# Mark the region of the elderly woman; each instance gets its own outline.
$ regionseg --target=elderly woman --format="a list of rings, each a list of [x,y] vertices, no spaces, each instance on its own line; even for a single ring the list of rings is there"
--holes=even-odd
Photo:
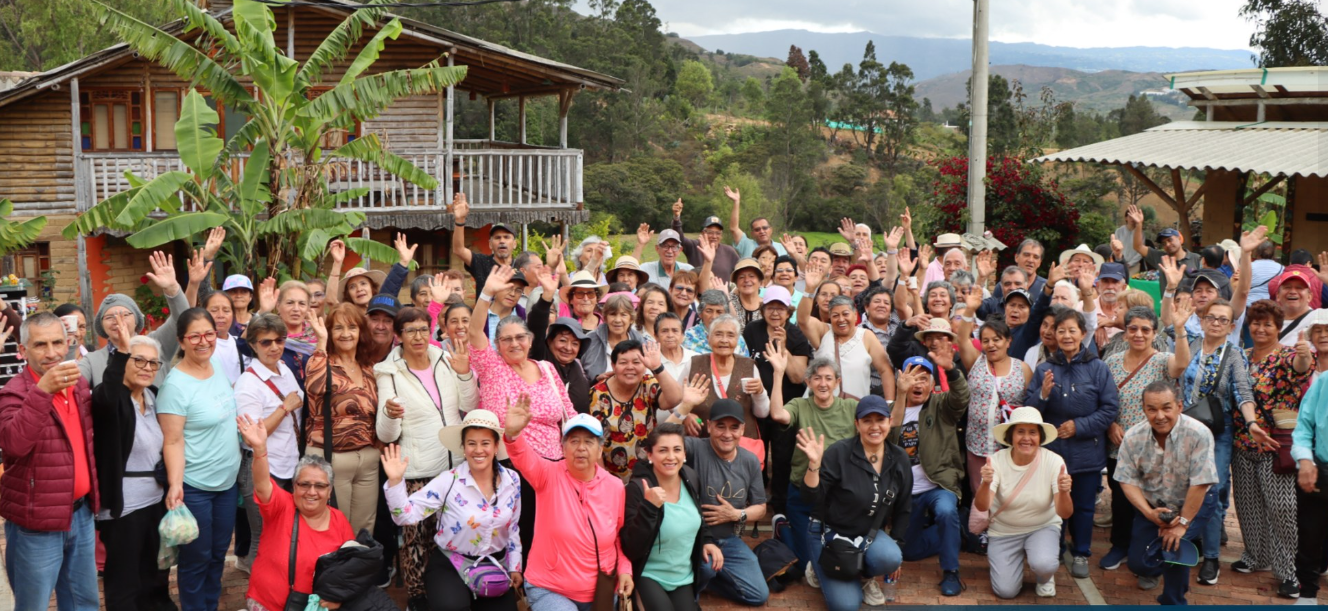
[[[341,303],[350,303],[356,305],[363,311],[367,309],[368,303],[374,295],[379,293],[380,289],[386,278],[386,273],[380,270],[372,270],[360,267],[354,267],[340,280],[340,292],[338,296]]]
[[[1120,302],[1116,308],[1116,313],[1112,321],[1099,321],[1099,327],[1109,326],[1122,331],[1113,335],[1105,344],[1099,347],[1100,358],[1106,360],[1115,353],[1127,350],[1131,344],[1126,334],[1127,323],[1125,319],[1131,309],[1142,306],[1151,311],[1156,312],[1155,303],[1151,295],[1145,291],[1139,290],[1131,290],[1123,293],[1119,298]],[[1159,352],[1173,352],[1173,345],[1171,339],[1166,333],[1162,332],[1164,325],[1159,323],[1154,325],[1154,331],[1152,340],[1154,349]]]
[[[698,294],[699,277],[695,271],[689,270],[683,270],[675,273],[669,287],[669,291],[674,314],[678,316],[682,323],[683,331],[687,330],[699,321],[699,313],[695,307]]]
[[[709,352],[692,357],[680,373],[679,380],[692,380],[694,374],[706,376],[706,383],[709,390],[704,401],[691,411],[701,422],[692,419],[687,421],[689,431],[694,424],[701,424],[709,418],[710,407],[720,399],[735,399],[743,408],[746,425],[743,446],[754,453],[764,466],[765,455],[756,418],[765,418],[769,415],[770,401],[752,360],[736,353],[740,341],[739,322],[736,317],[725,313],[710,323],[710,332],[708,336]]]
[[[673,306],[668,291],[654,284],[648,284],[638,292],[640,304],[634,328],[645,337],[649,339],[654,337],[654,323],[661,314],[673,311]]]
[[[306,365],[305,387],[308,394],[308,418],[304,424],[307,443],[306,454],[321,454],[334,468],[337,505],[346,516],[355,532],[373,528],[377,513],[379,445],[375,435],[378,406],[378,387],[373,371],[368,322],[361,309],[352,303],[340,303],[332,308],[326,320],[315,320],[313,326],[318,338],[316,349]]]
[[[253,495],[267,527],[260,542],[247,591],[247,607],[249,611],[275,611],[286,609],[289,596],[314,591],[315,566],[320,557],[335,551],[355,536],[348,518],[338,509],[329,507],[333,481],[333,467],[319,456],[311,454],[300,459],[295,469],[293,494],[278,486],[271,476],[268,463],[267,428],[262,422],[244,416],[237,418],[239,431],[247,445],[254,449],[252,464]],[[324,608],[338,608],[330,601],[324,601]],[[294,571],[290,566],[292,556],[295,560]],[[297,548],[292,552],[292,542]]]
[[[315,278],[305,282],[310,291],[310,304],[309,304],[311,316],[322,316],[324,313],[324,307],[327,303],[326,295],[327,287],[326,281],[320,278]]]
[[[622,342],[627,340],[644,341],[645,336],[633,327],[636,311],[637,298],[630,293],[612,293],[607,295],[602,308],[603,323],[588,335],[585,348],[581,355],[581,359],[587,378],[598,381],[602,380],[612,373],[612,368],[609,358],[614,348]]]
[[[1062,521],[1069,518],[1074,510],[1071,498],[1072,479],[1061,456],[1043,447],[1058,438],[1056,428],[1043,422],[1037,408],[1021,407],[1013,411],[1008,422],[995,426],[993,433],[1007,449],[1001,450],[986,458],[980,472],[980,483],[974,498],[974,511],[990,511],[989,541],[987,551],[992,587],[997,597],[1009,600],[1018,596],[1022,588],[1025,559],[1035,576],[1037,596],[1049,598],[1056,596],[1054,576],[1059,567],[1059,554]]]
[[[1308,387],[1315,360],[1315,355],[1305,332],[1301,332],[1294,347],[1284,346],[1278,339],[1284,323],[1281,305],[1271,300],[1259,300],[1247,309],[1246,316],[1254,346],[1246,351],[1257,420],[1248,422],[1240,411],[1232,414],[1234,450],[1231,466],[1233,494],[1245,547],[1242,557],[1232,565],[1233,570],[1244,573],[1271,567],[1275,578],[1279,581],[1278,596],[1293,598],[1300,596],[1295,573],[1295,556],[1298,538],[1295,516],[1286,509],[1295,506],[1296,471],[1281,472],[1273,467],[1279,449],[1255,439],[1253,430],[1285,432],[1281,444],[1290,444],[1289,434],[1298,417],[1301,399]]]
[[[539,299],[534,302],[527,317],[529,327],[532,333],[530,356],[533,360],[549,363],[557,373],[574,408],[577,413],[589,413],[589,395],[591,384],[579,358],[589,336],[575,319],[562,317],[548,324],[557,277],[546,269],[540,274],[540,281],[544,289]]]
[[[289,365],[302,376],[307,367],[308,361],[318,344],[319,338],[314,328],[309,305],[311,300],[309,288],[303,283],[293,279],[282,284],[277,294],[275,311],[285,324],[287,340],[286,347],[294,358],[287,359]],[[264,290],[270,291],[271,278],[260,285],[260,296]]]
[[[624,524],[620,532],[622,546],[634,569],[633,580],[644,607],[653,611],[699,611],[696,582],[703,563],[708,563],[717,571],[723,567],[723,555],[702,519],[702,492],[699,476],[686,462],[684,427],[675,423],[663,423],[645,438],[642,446],[650,461],[636,466],[627,485]]]
[[[885,396],[893,396],[895,388],[893,368],[884,348],[874,333],[863,327],[857,325],[857,313],[852,298],[842,295],[831,300],[829,304],[830,323],[826,324],[811,315],[809,306],[805,301],[799,307],[798,325],[818,357],[835,361],[841,373],[841,385],[834,393],[841,398],[856,399],[871,394],[872,372],[878,374]],[[815,290],[820,286],[822,277],[819,271],[811,270],[806,274],[807,290]]]
[[[604,274],[607,267],[607,262],[613,258],[612,249],[608,242],[598,236],[592,235],[582,240],[571,252],[572,259],[575,263],[575,269],[576,273],[585,272],[597,286],[605,286],[609,283]]]
[[[730,312],[737,317],[742,328],[751,323],[761,318],[761,308],[762,304],[761,293],[763,282],[766,277],[758,263],[752,259],[744,259],[737,263],[731,277],[731,281],[736,287],[736,291],[729,296]]]
[[[687,383],[680,376],[685,363],[698,354],[683,347],[683,339],[684,335],[683,322],[676,314],[666,313],[656,318],[654,325],[653,336],[660,348],[662,363],[666,370],[677,380],[681,383]]]
[[[266,430],[266,446],[270,454],[267,461],[269,473],[281,488],[289,492],[299,457],[299,429],[304,393],[295,374],[282,358],[286,341],[286,327],[279,317],[272,314],[255,314],[244,332],[255,356],[235,384],[235,392],[238,414],[263,424]],[[251,552],[256,552],[261,546],[262,514],[258,506],[248,500],[252,497],[254,483],[250,477],[254,453],[252,448],[244,447],[239,486],[249,526]],[[238,558],[236,564],[241,570],[252,569],[254,554]]]
[[[626,481],[639,459],[645,459],[647,451],[639,444],[655,427],[658,410],[671,408],[682,401],[682,390],[679,385],[663,366],[658,343],[643,344],[635,340],[625,340],[615,347],[612,354],[613,374],[590,389],[590,414],[598,419],[608,433],[605,437],[605,469]]]
[[[467,334],[469,330],[472,307],[458,300],[448,304],[437,316],[437,323],[440,328],[438,332],[442,337],[440,342],[435,345],[447,352],[453,351],[457,343],[465,343]]]
[[[103,372],[113,351],[127,351],[129,346],[116,344],[112,336],[119,336],[113,329],[121,324],[133,329],[135,336],[147,329],[145,316],[133,298],[127,295],[116,293],[108,296],[101,302],[95,318],[91,321],[94,333],[99,337],[107,340],[109,344],[77,360],[80,373],[94,388],[101,383]],[[177,336],[179,315],[191,307],[184,291],[176,280],[172,257],[164,255],[160,252],[154,252],[148,257],[153,270],[144,276],[163,293],[170,312],[168,319],[156,329],[146,334],[162,346],[162,360],[166,363],[157,373],[153,383],[160,388],[172,366],[170,361],[179,347]]]
[[[1107,365],[1084,347],[1084,340],[1089,333],[1082,313],[1074,310],[1062,310],[1054,319],[1058,351],[1035,369],[1026,392],[1025,403],[1041,411],[1045,421],[1057,428],[1057,438],[1048,447],[1063,458],[1073,482],[1071,493],[1075,512],[1069,518],[1072,562],[1069,570],[1075,578],[1087,578],[1096,494],[1101,486],[1101,474],[1106,465],[1106,431],[1115,420],[1119,410],[1118,389]]]
[[[129,346],[127,351],[117,351],[111,355],[101,383],[92,392],[92,431],[95,439],[94,454],[101,509],[97,516],[100,538],[106,548],[104,588],[106,609],[110,611],[132,611],[172,606],[169,589],[170,570],[158,570],[155,557],[159,546],[158,524],[165,514],[164,489],[154,476],[162,460],[163,434],[155,411],[156,395],[152,383],[162,364],[158,342],[146,336],[134,336],[128,325],[115,328],[117,344]]]
[[[561,426],[560,455],[567,457],[561,461],[549,461],[529,443],[527,425],[532,423],[533,403],[531,395],[523,395],[506,410],[504,441],[512,462],[533,490],[532,500],[537,503],[534,530],[538,535],[533,541],[526,575],[526,592],[532,611],[564,611],[570,609],[590,609],[591,602],[612,605],[611,601],[595,601],[597,579],[601,573],[618,576],[615,591],[618,598],[631,596],[633,589],[633,566],[620,545],[619,531],[624,527],[625,491],[621,481],[602,468],[603,430],[598,420],[586,414],[575,415]]]
[[[200,305],[209,312],[216,324],[217,341],[216,346],[216,355],[222,366],[223,371],[233,385],[239,378],[250,357],[249,350],[243,339],[230,333],[233,326],[233,311],[231,299],[225,292],[218,291],[209,294]]]
[[[815,508],[806,541],[812,561],[811,566],[830,611],[855,611],[863,605],[883,605],[886,601],[876,577],[896,574],[902,563],[900,544],[910,519],[913,475],[906,451],[886,440],[890,429],[901,422],[903,410],[898,410],[892,422],[890,405],[881,397],[867,396],[855,408],[855,435],[835,442],[827,448],[824,436],[813,427],[801,428],[797,434],[797,447],[806,456],[807,464],[801,483],[802,494]],[[826,549],[833,540],[865,540],[860,572],[831,574],[826,567],[836,565]]]
[[[1032,369],[1025,363],[1010,356],[1008,350],[1013,337],[1002,316],[994,315],[983,324],[978,334],[981,350],[974,346],[973,341],[958,340],[959,355],[967,376],[970,392],[965,440],[967,455],[966,469],[972,491],[976,493],[980,479],[979,472],[987,458],[999,451],[999,439],[994,434],[994,428],[1006,419],[1012,409],[1023,405],[1027,381],[1032,375]],[[974,322],[962,319],[955,324],[955,332],[959,338],[971,338]],[[982,296],[973,290],[966,298],[970,311],[975,311]]]
[[[791,296],[792,307],[795,312],[805,295],[803,292],[796,289],[799,274],[796,261],[790,256],[784,255],[775,259],[772,268],[773,277],[769,285],[781,286],[787,290]],[[796,317],[792,322],[796,323]]]
[[[603,323],[597,308],[600,297],[604,295],[606,286],[598,283],[596,279],[588,272],[577,272],[572,278],[570,283],[558,290],[559,312],[559,317],[571,317],[579,321],[583,329],[589,332],[595,330]],[[548,293],[547,288],[540,297]]]
[[[1229,341],[1233,320],[1233,308],[1227,300],[1219,297],[1210,301],[1199,312],[1205,335],[1190,344],[1191,358],[1181,378],[1180,395],[1184,406],[1191,406],[1205,396],[1219,399],[1222,422],[1211,423],[1210,429],[1214,429],[1214,457],[1219,481],[1215,488],[1219,503],[1203,534],[1202,549],[1203,560],[1197,578],[1201,585],[1216,585],[1220,572],[1219,553],[1230,489],[1230,469],[1233,445],[1233,413],[1239,411],[1247,424],[1251,441],[1261,447],[1274,448],[1272,437],[1258,424],[1257,409],[1245,357],[1240,348]]]
[[[750,257],[757,262],[762,273],[762,286],[767,286],[772,283],[774,274],[774,263],[780,255],[773,245],[767,245],[756,248]]]
[[[429,523],[440,524],[438,528],[420,529],[419,535],[426,540],[427,558],[420,560],[423,582],[422,593],[411,596],[410,608],[437,611],[516,611],[516,588],[521,587],[523,560],[518,521],[523,512],[520,479],[515,470],[501,466],[498,461],[508,459],[501,438],[503,430],[496,415],[486,410],[473,410],[458,423],[437,430],[437,437],[447,452],[465,459],[426,481],[411,493],[408,483],[411,459],[395,446],[386,447],[382,460],[387,479],[384,490],[393,521],[406,530]],[[511,585],[500,592],[472,592],[465,580],[466,572],[478,565],[495,565],[508,572]]]
[[[405,307],[397,314],[394,321],[394,331],[400,343],[374,369],[378,390],[377,439],[384,444],[398,444],[401,452],[412,459],[405,473],[406,494],[414,494],[445,470],[456,468],[465,460],[461,453],[450,453],[436,442],[443,427],[461,422],[464,413],[475,409],[478,404],[478,389],[470,366],[468,345],[458,342],[451,353],[446,353],[429,343],[430,328],[427,311],[413,307]],[[401,567],[409,599],[419,599],[425,597],[425,570],[430,554],[430,534],[437,529],[437,520],[430,519],[402,529],[403,541]]]
[[[216,335],[215,323],[203,308],[190,308],[181,314],[175,331],[184,355],[168,376],[158,395],[157,412],[163,438],[163,454],[169,486],[165,501],[168,511],[184,503],[197,522],[200,535],[193,541],[180,547],[177,577],[182,611],[216,610],[221,593],[221,579],[236,517],[237,497],[237,477],[241,461],[235,418],[237,407],[231,385],[214,356]]]
[[[1159,320],[1152,307],[1136,307],[1123,312],[1123,332],[1117,336],[1126,338],[1127,349],[1115,352],[1105,360],[1119,393],[1119,411],[1116,419],[1108,428],[1108,483],[1112,491],[1110,551],[1100,560],[1099,566],[1105,570],[1114,570],[1127,560],[1136,512],[1120,485],[1114,478],[1118,463],[1118,453],[1126,431],[1145,420],[1143,401],[1144,390],[1154,382],[1179,378],[1190,358],[1188,342],[1177,343],[1175,354],[1157,350],[1155,338],[1159,335]],[[1172,313],[1182,321],[1190,316],[1190,299],[1181,297],[1173,302]]]
[[[710,289],[701,294],[700,304],[699,323],[685,331],[682,345],[686,349],[701,354],[706,354],[711,350],[709,339],[710,327],[714,320],[721,316],[729,313],[729,299],[722,290]],[[739,332],[738,345],[735,352],[742,356],[749,356],[750,352],[746,343]],[[741,323],[735,316],[734,321]]]

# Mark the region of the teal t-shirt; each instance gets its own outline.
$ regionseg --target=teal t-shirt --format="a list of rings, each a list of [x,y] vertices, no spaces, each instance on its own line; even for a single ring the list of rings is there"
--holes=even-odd
[[[670,591],[694,582],[692,567],[693,548],[702,519],[694,501],[684,486],[678,503],[665,503],[664,514],[656,544],[651,551],[641,575],[653,580],[663,588]]]
[[[214,357],[212,361],[213,375],[209,379],[200,380],[176,368],[169,373],[157,397],[157,413],[184,416],[186,420],[183,432],[185,460],[184,483],[198,489],[213,492],[223,491],[235,484],[241,461],[240,446],[236,421],[237,407],[232,388],[219,360]]]

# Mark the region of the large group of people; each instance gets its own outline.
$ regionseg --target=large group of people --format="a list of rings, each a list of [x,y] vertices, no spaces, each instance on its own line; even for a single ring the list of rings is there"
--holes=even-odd
[[[1219,584],[1226,514],[1234,501],[1245,546],[1233,572],[1270,571],[1277,594],[1312,602],[1328,559],[1321,472],[1328,463],[1328,358],[1328,309],[1322,309],[1328,260],[1297,251],[1282,268],[1262,228],[1194,253],[1173,228],[1145,237],[1142,214],[1132,206],[1112,243],[1052,253],[1030,238],[1003,254],[956,234],[916,237],[908,211],[875,242],[871,228],[844,218],[837,243],[811,248],[804,236],[776,236],[768,218],[741,225],[741,193],[728,188],[730,218],[709,217],[688,237],[678,200],[670,229],[638,228],[634,252],[617,256],[600,235],[525,252],[510,226],[491,224],[486,245],[468,245],[465,194],[454,199],[451,249],[475,283],[472,298],[459,270],[409,278],[416,246],[397,235],[398,262],[387,272],[345,265],[345,244],[329,245],[330,273],[307,281],[211,273],[226,232],[214,229],[180,270],[171,256],[152,252],[146,280],[165,296],[170,317],[153,330],[132,297],[113,293],[97,305],[94,319],[70,303],[0,328],[0,338],[16,331],[26,369],[0,390],[0,513],[5,529],[4,563],[19,611],[45,609],[53,592],[61,609],[98,608],[97,547],[104,547],[103,585],[107,610],[173,609],[169,565],[176,564],[179,609],[216,611],[228,555],[250,576],[246,599],[250,611],[293,609],[313,598],[330,610],[393,608],[381,588],[399,573],[411,609],[514,611],[522,598],[535,611],[589,611],[629,599],[651,611],[697,609],[701,592],[759,607],[791,579],[805,579],[834,611],[886,603],[885,584],[908,578],[902,563],[938,559],[943,597],[961,594],[960,553],[984,553],[996,597],[1019,597],[1027,565],[1037,597],[1056,597],[1056,571],[1088,577],[1095,525],[1110,524],[1110,550],[1096,562],[1102,570],[1128,570],[1164,604],[1184,604],[1194,566],[1201,586]],[[792,564],[773,570],[743,535],[766,523]],[[197,527],[196,537],[164,547],[165,525],[185,518]],[[1160,304],[1129,280],[1156,278]],[[88,329],[105,345],[85,350]]]

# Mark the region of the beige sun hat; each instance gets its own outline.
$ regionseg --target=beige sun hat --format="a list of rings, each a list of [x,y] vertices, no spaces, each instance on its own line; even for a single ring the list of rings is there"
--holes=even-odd
[[[498,436],[498,446],[495,456],[495,460],[504,460],[508,457],[502,438],[505,431],[498,418],[492,411],[478,409],[468,412],[460,424],[444,427],[439,432],[439,439],[442,445],[454,454],[460,455],[464,454],[464,446],[463,433],[466,428],[481,428],[494,431]]]
[[[1006,433],[1009,428],[1019,424],[1035,424],[1042,428],[1044,434],[1041,446],[1045,446],[1057,439],[1057,429],[1050,424],[1044,422],[1041,414],[1037,408],[1025,406],[1013,410],[1008,421],[993,427],[992,434],[996,441],[1002,445],[1009,446],[1005,439]]]
[[[949,323],[945,318],[937,317],[931,318],[928,327],[915,333],[915,338],[920,342],[925,342],[924,337],[928,334],[937,333],[946,334],[952,341],[957,337],[953,332]]]
[[[386,278],[385,272],[378,270],[372,270],[361,267],[354,267],[342,277],[340,287],[341,298],[343,302],[351,302],[348,293],[348,288],[352,279],[362,276],[364,276],[370,281],[372,288],[370,295],[376,295]]]
[[[616,261],[614,267],[605,276],[610,277],[617,278],[617,272],[624,271],[634,272],[637,276],[639,286],[649,282],[649,277],[648,273],[641,269],[639,262],[636,258],[630,255],[622,255]]]
[[[1063,266],[1067,264],[1071,257],[1078,255],[1084,255],[1089,257],[1094,262],[1095,270],[1101,266],[1104,262],[1103,257],[1095,252],[1085,244],[1080,244],[1074,249],[1063,251],[1059,257],[1059,265]]]

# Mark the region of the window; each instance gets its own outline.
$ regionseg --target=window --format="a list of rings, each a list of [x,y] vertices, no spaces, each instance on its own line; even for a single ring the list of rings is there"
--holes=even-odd
[[[348,129],[331,129],[322,137],[321,145],[322,149],[335,149],[359,138],[362,134],[362,125],[360,121],[351,117],[352,126]],[[312,100],[332,89],[328,87],[311,87],[307,90],[309,99]]]
[[[144,151],[142,92],[134,90],[90,90],[80,93],[81,115],[80,134],[82,149],[86,151]]]
[[[154,150],[173,150],[177,148],[174,127],[179,118],[180,102],[180,93],[175,90],[152,90],[152,120],[154,143]]]
[[[24,249],[13,253],[15,264],[15,275],[27,280],[37,289],[37,295],[42,297],[49,298],[51,287],[45,286],[45,278],[44,274],[50,270],[50,247],[48,242],[37,242]]]

